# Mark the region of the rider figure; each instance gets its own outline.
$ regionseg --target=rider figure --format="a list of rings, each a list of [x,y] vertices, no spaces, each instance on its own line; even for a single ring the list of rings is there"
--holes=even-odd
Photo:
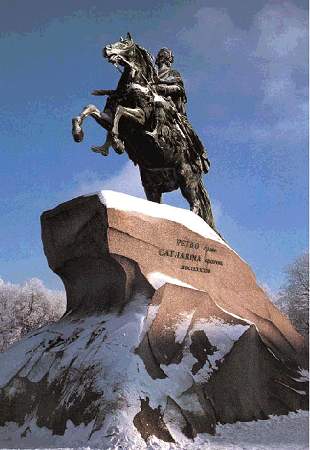
[[[158,53],[155,62],[157,66],[157,77],[155,85],[157,93],[169,101],[172,101],[178,113],[176,119],[185,136],[191,144],[190,146],[194,154],[190,157],[195,159],[198,169],[206,173],[208,172],[210,165],[205,149],[202,143],[187,119],[185,104],[186,105],[187,99],[183,82],[180,73],[171,67],[174,60],[173,52],[167,48],[161,48]],[[159,99],[155,101],[155,117],[156,127],[152,134],[160,133],[164,126],[165,115],[164,111],[165,105]]]
[[[187,101],[183,82],[180,73],[172,68],[171,67],[174,60],[173,54],[171,50],[167,48],[163,48],[159,50],[155,63],[158,67],[157,74],[158,77],[156,85],[156,89],[157,93],[165,97],[170,97],[175,105],[178,112],[183,115],[187,116],[186,115],[185,105]]]

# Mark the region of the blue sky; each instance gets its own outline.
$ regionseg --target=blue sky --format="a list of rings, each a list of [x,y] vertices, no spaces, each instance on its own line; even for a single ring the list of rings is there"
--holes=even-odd
[[[94,103],[101,107],[104,100],[90,96],[92,89],[115,87],[120,74],[100,56],[102,47],[130,31],[136,41],[154,53],[163,45],[172,48],[175,55],[175,66],[183,75],[188,96],[188,113],[190,120],[207,147],[212,169],[204,179],[213,204],[218,227],[231,246],[250,264],[261,283],[276,291],[283,281],[282,269],[308,248],[308,40],[308,3],[304,1],[223,0],[185,1],[128,1],[71,0],[52,2],[37,0],[2,0],[0,10],[0,49],[1,65],[0,88],[1,107],[0,112],[0,229],[2,240],[0,255],[0,277],[8,281],[21,282],[31,277],[39,277],[50,287],[60,287],[61,283],[48,267],[42,250],[39,219],[41,212],[75,196],[103,188],[116,190],[143,197],[137,171],[125,155],[111,154],[107,159],[90,151],[90,146],[103,143],[105,132],[90,119],[85,124],[85,141],[78,145],[71,139],[71,120],[87,103]],[[164,202],[187,208],[179,191],[165,196]]]

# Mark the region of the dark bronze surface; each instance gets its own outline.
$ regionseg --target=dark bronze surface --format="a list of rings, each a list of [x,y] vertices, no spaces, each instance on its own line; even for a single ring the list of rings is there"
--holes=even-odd
[[[76,117],[72,121],[72,131],[75,142],[81,142],[84,136],[82,128],[83,120],[90,115],[104,128],[108,131],[106,141],[103,145],[91,147],[93,151],[108,156],[110,146],[119,154],[126,152],[135,165],[139,166],[142,184],[148,201],[161,202],[162,193],[180,188],[183,196],[188,201],[191,210],[203,218],[216,231],[210,200],[202,182],[202,175],[208,172],[210,165],[205,148],[188,120],[185,107],[187,99],[182,78],[179,72],[172,68],[173,52],[165,47],[159,51],[155,63],[151,54],[133,41],[129,33],[126,38],[106,46],[103,50],[103,56],[119,70],[122,74],[115,90],[97,89],[91,93],[96,96],[107,95],[105,108],[102,112],[95,105],[89,105]]]

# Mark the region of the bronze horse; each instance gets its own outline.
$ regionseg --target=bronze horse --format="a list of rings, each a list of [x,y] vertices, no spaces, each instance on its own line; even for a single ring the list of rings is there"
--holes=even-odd
[[[75,142],[81,142],[83,138],[82,122],[87,116],[91,116],[104,128],[108,131],[106,143],[100,147],[92,147],[93,151],[107,155],[111,145],[118,154],[126,151],[130,159],[139,166],[142,184],[148,200],[160,203],[162,194],[180,188],[182,194],[189,203],[191,210],[200,216],[216,231],[209,198],[202,181],[202,173],[206,172],[203,157],[195,148],[192,136],[196,136],[186,117],[180,115],[169,97],[165,98],[157,94],[155,81],[157,76],[152,57],[149,52],[134,42],[129,33],[126,39],[121,38],[118,42],[106,46],[103,50],[103,56],[116,66],[122,73],[119,81],[116,90],[98,90],[93,92],[94,95],[108,95],[105,108],[102,112],[95,105],[87,105],[80,114],[72,120],[73,126],[72,132]],[[161,126],[158,128],[158,117],[161,117]],[[155,115],[155,105],[158,111]]]

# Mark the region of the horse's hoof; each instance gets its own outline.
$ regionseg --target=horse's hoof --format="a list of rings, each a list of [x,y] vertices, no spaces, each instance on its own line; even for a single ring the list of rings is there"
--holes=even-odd
[[[73,135],[74,141],[78,143],[82,142],[83,138],[84,137],[83,132],[79,132],[81,133],[74,133]]]
[[[73,118],[72,121],[72,134],[75,142],[80,142],[82,141],[84,137],[84,133],[82,129],[79,124],[78,118]]]
[[[116,152],[116,153],[121,155],[122,154],[125,152],[125,148],[123,143],[121,143],[121,144],[114,148],[114,149]]]
[[[107,150],[104,146],[100,147],[102,146],[92,146],[91,149],[93,152],[102,154],[104,156],[108,156],[109,153],[108,148]]]

